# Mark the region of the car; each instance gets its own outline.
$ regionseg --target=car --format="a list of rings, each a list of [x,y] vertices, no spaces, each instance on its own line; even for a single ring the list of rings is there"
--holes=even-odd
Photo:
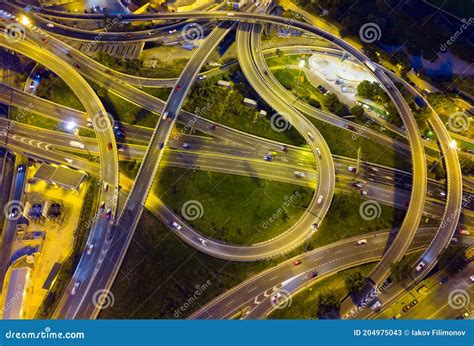
[[[199,236],[198,241],[204,246],[205,246],[207,242],[206,240],[200,237]]]
[[[474,283],[474,275],[472,275],[469,277],[470,281]]]
[[[444,191],[440,191],[440,196],[445,197],[446,197],[446,192]]]
[[[408,304],[404,306],[402,310],[404,312],[406,312],[410,310],[411,308],[410,304]]]
[[[280,292],[276,292],[271,298],[271,302],[275,304],[282,295],[282,293]]]
[[[108,150],[112,150],[113,148],[112,143],[109,142],[107,145]]]
[[[67,52],[66,55],[67,57],[72,58],[72,54],[69,52]]]
[[[313,141],[314,141],[314,138],[311,132],[307,132],[307,134],[310,140]]]
[[[121,144],[117,144],[117,147],[118,151],[124,152],[126,147],[125,145]]]
[[[94,246],[93,244],[89,244],[87,245],[86,254],[89,255],[92,253]]]
[[[17,171],[20,172],[24,171],[25,167],[25,165],[20,165],[17,167]]]
[[[369,193],[365,190],[361,190],[360,193],[362,196],[365,196]]]
[[[161,142],[159,145],[159,149],[162,149],[164,146],[164,142]]]
[[[106,213],[106,217],[108,221],[111,217],[111,209],[108,209]]]
[[[392,319],[396,319],[395,320],[399,319],[402,315],[401,313],[397,313]]]
[[[76,281],[74,284],[74,285],[71,291],[71,295],[75,295],[80,285],[80,281]]]
[[[266,153],[263,157],[264,160],[267,161],[272,161],[272,156],[267,154]]]
[[[181,85],[176,85],[175,90],[177,91],[181,90],[182,86],[181,88]]]
[[[215,130],[216,126],[215,124],[210,124],[209,127],[210,130]]]
[[[456,318],[458,320],[463,320],[467,318],[468,316],[469,318],[469,312],[466,312]]]
[[[191,146],[189,143],[183,143],[182,146],[184,149],[188,149],[192,147]]]
[[[419,272],[425,267],[425,263],[424,262],[420,262],[415,269],[418,273]]]
[[[47,43],[50,41],[45,37],[42,37],[41,40],[41,42],[46,44]]]
[[[73,160],[69,158],[64,158],[64,160],[70,164],[74,163],[73,162]]]
[[[100,203],[100,210],[102,213],[105,209],[105,201],[102,201],[101,205]]]
[[[205,80],[207,77],[207,75],[199,75],[198,78],[200,80]]]
[[[286,145],[282,145],[281,144],[280,149],[282,152],[287,152],[288,149]]]
[[[448,282],[449,278],[450,277],[446,276],[444,277],[439,280],[439,284],[442,285]]]
[[[357,182],[352,185],[358,188],[362,188],[363,186],[364,185],[360,182]]]
[[[81,67],[76,63],[71,64],[74,65],[72,66],[79,69]]]
[[[367,239],[362,239],[360,240],[359,240],[355,243],[358,245],[363,245],[367,243]]]
[[[46,26],[52,28],[54,28],[54,24],[51,23],[47,23]]]
[[[162,119],[165,120],[168,118],[169,114],[168,110],[167,112],[166,110],[163,114]]]
[[[352,166],[348,166],[348,171],[351,172],[355,172],[356,170],[356,168]]]
[[[470,231],[464,229],[460,229],[459,232],[459,234],[464,235],[470,235]]]
[[[316,150],[316,152],[319,158],[321,158],[321,152],[319,147],[317,147]]]
[[[323,200],[323,195],[319,195],[318,199],[317,200],[317,204],[321,204]]]
[[[313,231],[313,232],[317,230],[318,226],[318,224],[317,223],[313,223],[311,226],[311,231]]]
[[[451,241],[457,243],[458,242],[458,238],[454,237],[452,237]]]
[[[308,278],[312,279],[318,276],[318,272],[315,271],[311,272],[308,276]]]
[[[128,33],[124,36],[127,38],[133,37],[132,36],[132,34]]]
[[[269,74],[267,70],[264,70],[264,74],[268,76]]]
[[[297,260],[292,263],[296,266],[297,266],[301,264],[302,262],[302,260]]]
[[[410,307],[413,307],[418,304],[418,300],[416,299],[415,299],[410,303]]]
[[[177,29],[172,29],[167,32],[170,34],[172,34],[177,32]]]
[[[171,224],[171,226],[175,228],[175,229],[179,231],[179,230],[183,229],[181,228],[183,227],[176,222],[174,220]]]
[[[305,173],[304,173],[300,171],[294,171],[295,176],[300,178],[304,178],[305,177]]]
[[[381,306],[382,305],[380,301],[376,301],[370,308],[373,312],[374,311],[378,310]]]
[[[231,12],[231,13],[226,14],[229,16],[235,16],[235,14]]]
[[[104,183],[104,192],[108,192],[109,184],[108,183]]]
[[[374,172],[378,172],[380,170],[378,168],[371,166],[369,166],[368,169]]]
[[[36,81],[32,80],[29,86],[30,88],[34,88],[35,84],[35,82]]]

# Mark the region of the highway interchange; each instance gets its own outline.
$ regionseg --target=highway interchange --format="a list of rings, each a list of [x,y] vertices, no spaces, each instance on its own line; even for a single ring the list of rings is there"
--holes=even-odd
[[[113,189],[101,190],[113,211],[112,219],[99,218],[88,239],[101,249],[89,257],[83,256],[53,318],[96,318],[99,311],[92,303],[92,294],[99,289],[110,289],[122,262],[144,207],[150,208],[165,223],[175,220],[184,226],[178,235],[190,245],[210,255],[229,260],[252,261],[277,256],[294,249],[312,235],[311,225],[321,222],[329,209],[334,191],[349,191],[353,188],[347,168],[354,160],[333,156],[319,131],[302,113],[347,129],[348,122],[331,114],[319,111],[298,100],[281,86],[268,70],[261,47],[261,22],[288,25],[320,36],[334,43],[368,68],[381,83],[397,107],[405,126],[408,146],[363,127],[355,130],[359,134],[394,146],[412,159],[412,174],[403,173],[413,185],[402,193],[392,181],[401,174],[383,166],[369,192],[372,199],[408,209],[405,218],[390,246],[386,249],[388,231],[369,236],[369,244],[353,253],[355,239],[348,239],[305,254],[304,265],[295,269],[289,260],[227,292],[194,314],[193,318],[230,318],[256,301],[244,318],[264,318],[273,308],[268,291],[284,287],[294,294],[309,281],[307,273],[317,267],[322,276],[363,263],[379,261],[369,278],[375,287],[381,285],[390,274],[390,264],[399,261],[409,250],[426,249],[419,260],[427,264],[427,269],[417,274],[414,282],[421,280],[436,263],[437,255],[449,244],[458,224],[463,196],[463,181],[456,150],[450,146],[451,136],[437,115],[430,118],[431,126],[436,133],[447,170],[447,188],[428,180],[424,145],[433,146],[422,141],[414,118],[402,95],[396,88],[389,72],[370,62],[367,57],[341,39],[308,24],[264,14],[251,5],[243,12],[218,11],[144,15],[124,15],[122,20],[221,20],[189,61],[179,78],[162,80],[138,78],[111,71],[47,32],[47,17],[100,20],[101,16],[46,11],[40,10],[45,17],[34,15],[40,30],[29,28],[25,41],[13,44],[2,38],[0,45],[28,56],[54,72],[68,84],[85,107],[86,112],[79,112],[9,88],[9,94],[2,93],[2,102],[20,107],[33,102],[33,112],[63,119],[71,116],[81,127],[87,127],[90,118],[98,141],[85,139],[85,146],[101,160],[95,164],[76,155],[70,165],[98,176],[103,184],[109,184]],[[219,243],[208,239],[206,246],[197,241],[199,233],[188,226],[149,191],[160,162],[179,167],[193,166],[200,169],[226,172],[225,167],[231,167],[234,174],[249,175],[249,171],[239,159],[245,157],[259,177],[293,183],[316,188],[312,202],[298,223],[277,238],[265,243],[246,247]],[[251,85],[264,100],[298,130],[309,145],[310,151],[289,147],[287,154],[289,162],[270,163],[280,169],[268,169],[268,164],[261,161],[262,152],[281,149],[281,144],[255,137],[218,124],[211,135],[229,142],[226,146],[213,139],[196,137],[173,139],[171,135],[176,120],[185,123],[197,116],[181,110],[184,99],[209,55],[231,29],[237,27],[238,60],[244,74]],[[127,145],[126,152],[118,152],[110,122],[100,101],[83,77],[91,79],[131,102],[160,116],[154,131],[132,126],[126,128],[143,145]],[[64,154],[59,149],[69,151],[70,134],[56,133],[27,135],[28,129],[19,123],[11,127],[2,121],[2,126],[11,128],[5,147],[64,165]],[[118,158],[143,160],[135,182],[120,179],[126,195],[122,208],[118,209]],[[108,33],[102,37],[112,41],[127,41],[148,39],[167,31],[156,30],[152,33]],[[54,34],[89,41],[95,33],[55,24]],[[172,92],[165,103],[134,86],[173,86]],[[423,213],[444,221],[438,229],[419,227]],[[207,133],[211,122],[200,117],[195,126]],[[472,225],[472,205],[464,210],[464,225]],[[74,296],[67,293],[77,280],[85,283]],[[179,150],[185,140],[201,150],[191,151]],[[302,165],[306,174],[304,179],[295,177],[294,170]],[[391,292],[385,299],[389,301],[401,292]],[[447,192],[445,200],[437,194],[445,188]],[[341,252],[351,251],[351,256],[335,256]],[[48,38],[48,45],[41,45],[43,36]],[[364,162],[363,169],[368,172],[371,165]],[[14,14],[19,8],[12,6],[8,8]],[[336,183],[336,175],[345,181]],[[469,236],[463,242],[472,245]],[[472,196],[468,193],[464,197],[472,201]],[[322,203],[315,202],[322,195]]]

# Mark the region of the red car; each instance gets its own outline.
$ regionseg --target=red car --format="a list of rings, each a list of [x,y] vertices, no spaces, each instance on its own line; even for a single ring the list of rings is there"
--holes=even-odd
[[[177,90],[175,91],[179,91],[182,87],[180,85],[176,85],[175,89]]]
[[[301,264],[303,262],[301,260],[297,260],[292,263],[296,266]]]
[[[107,144],[108,150],[112,150],[113,146],[112,147],[112,143],[108,142],[110,143]]]

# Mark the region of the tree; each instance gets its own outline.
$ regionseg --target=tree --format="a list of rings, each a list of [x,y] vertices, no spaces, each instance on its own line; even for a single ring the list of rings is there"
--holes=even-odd
[[[451,245],[443,251],[438,257],[438,262],[440,269],[446,269],[448,274],[453,275],[467,266],[468,262],[465,253],[465,249],[459,246]]]
[[[335,294],[333,290],[328,290],[321,292],[319,296],[318,297],[318,313],[319,315],[323,315],[333,311],[339,309],[339,303]]]
[[[364,116],[364,109],[363,107],[359,105],[354,105],[350,110],[351,114],[357,117],[358,118],[360,118]]]
[[[391,266],[391,273],[392,271],[391,277],[394,282],[401,282],[406,279],[409,278],[411,270],[411,266],[408,262],[406,258],[404,258],[400,261],[395,263],[391,263],[390,268]]]
[[[325,101],[324,102],[326,106],[330,112],[342,117],[343,116],[348,115],[348,110],[346,105],[340,102],[338,98],[334,93],[330,93],[325,97]]]
[[[361,272],[358,271],[353,273],[346,277],[345,281],[346,287],[350,293],[354,293],[359,294],[363,292],[366,286],[366,281],[364,277],[362,276]]]

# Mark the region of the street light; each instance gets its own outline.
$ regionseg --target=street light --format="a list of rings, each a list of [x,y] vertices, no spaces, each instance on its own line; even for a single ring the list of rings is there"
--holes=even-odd
[[[30,19],[27,16],[23,15],[20,18],[20,23],[24,25],[25,26],[29,26],[31,23]]]
[[[450,148],[457,149],[457,141],[455,140],[451,140],[449,144]]]
[[[298,77],[298,81],[296,91],[296,96],[298,96],[298,94],[300,83],[302,71],[303,67],[304,68],[306,63],[305,59],[301,59],[299,62],[300,72]]]
[[[75,121],[68,121],[65,126],[66,130],[71,132],[77,137],[79,141],[87,152],[89,157],[89,161],[91,160],[92,156],[89,150],[85,144],[84,144],[80,135],[79,136],[79,131],[76,127],[76,125]]]

